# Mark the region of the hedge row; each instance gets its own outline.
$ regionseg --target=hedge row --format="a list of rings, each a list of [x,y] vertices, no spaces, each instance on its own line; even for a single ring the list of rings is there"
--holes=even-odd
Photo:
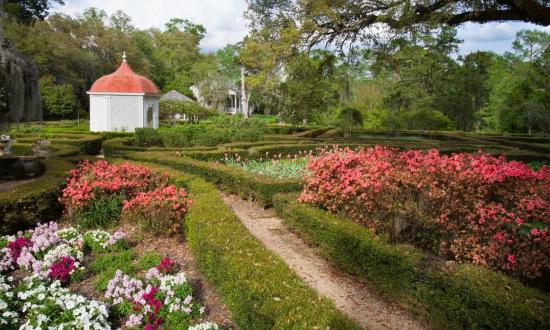
[[[289,227],[298,232],[305,241],[318,247],[322,254],[338,267],[367,280],[379,291],[397,300],[414,312],[429,320],[437,327],[459,329],[541,329],[550,327],[550,296],[528,287],[499,273],[469,264],[450,264],[434,258],[412,247],[392,245],[374,235],[367,229],[347,219],[309,205],[298,203],[296,194],[279,194],[274,197],[274,206],[277,213]]]
[[[103,135],[79,134],[28,134],[20,133],[15,135],[16,143],[33,144],[40,140],[49,140],[52,148],[64,149],[60,146],[68,145],[77,147],[80,154],[95,155],[100,153],[104,139]]]
[[[270,205],[275,194],[281,192],[290,192],[300,190],[301,186],[300,182],[284,180],[258,175],[236,168],[215,162],[206,162],[186,157],[178,157],[175,153],[157,152],[132,152],[125,155],[126,158],[139,161],[147,161],[169,166],[173,168],[197,175],[220,186],[225,190],[239,195],[244,198],[248,198],[256,200],[264,205]]]
[[[231,312],[235,322],[240,329],[359,329],[359,327],[337,310],[329,300],[321,297],[301,281],[298,277],[281,259],[270,252],[247,230],[221,198],[215,186],[201,178],[169,168],[144,163],[140,164],[166,171],[181,185],[188,187],[193,203],[185,219],[186,238],[200,271],[214,287]]]
[[[10,234],[35,226],[38,222],[57,219],[60,215],[63,209],[58,200],[60,189],[68,172],[74,165],[64,160],[49,159],[41,162],[45,167],[45,171],[43,175],[32,181],[5,192],[0,192],[0,234]]]

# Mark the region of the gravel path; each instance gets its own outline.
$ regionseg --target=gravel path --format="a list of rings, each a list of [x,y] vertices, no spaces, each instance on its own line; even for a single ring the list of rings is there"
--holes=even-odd
[[[314,250],[288,229],[274,213],[272,209],[264,210],[259,204],[243,200],[236,196],[222,194],[224,201],[234,212],[251,233],[257,238],[270,250],[278,255],[310,286],[322,295],[332,300],[338,308],[365,329],[422,329],[426,328],[423,323],[414,319],[412,315],[395,304],[389,303],[373,293],[361,282],[355,278],[331,266],[327,261],[316,254]]]

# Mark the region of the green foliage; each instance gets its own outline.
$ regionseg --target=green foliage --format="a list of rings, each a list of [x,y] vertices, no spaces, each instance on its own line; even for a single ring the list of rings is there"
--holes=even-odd
[[[161,100],[160,105],[160,114],[161,118],[170,119],[174,119],[175,114],[184,114],[188,116],[190,122],[196,123],[203,119],[216,115],[219,112],[216,110],[207,108],[202,106],[196,102],[186,102],[174,100]]]
[[[136,129],[136,144],[140,146],[188,147],[197,145],[208,146],[212,146],[224,143],[242,141],[257,141],[262,137],[266,125],[261,121],[253,119],[245,119],[238,116],[219,115],[212,118],[210,123],[187,124],[179,125],[162,130],[144,129]]]
[[[42,220],[47,219],[56,219],[61,215],[63,208],[59,202],[58,197],[66,175],[68,171],[72,168],[72,164],[65,161],[52,159],[43,161],[46,169],[42,176],[33,181],[26,183],[6,192],[0,192],[0,234],[13,234],[20,230],[24,230],[33,226]]]
[[[78,108],[77,101],[72,86],[69,84],[55,84],[51,76],[45,76],[40,79],[40,92],[44,107],[46,117],[55,118],[69,118]]]
[[[5,0],[0,3],[0,11],[7,13],[8,17],[13,18],[25,24],[29,24],[35,20],[43,20],[47,16],[52,5],[56,3],[61,5],[65,4],[63,0]]]
[[[399,126],[401,129],[414,130],[446,130],[450,129],[452,125],[451,120],[442,113],[438,111],[432,110],[421,109],[417,110],[403,113],[398,118]]]
[[[108,196],[102,196],[90,202],[89,206],[77,215],[75,217],[77,224],[85,228],[104,228],[111,227],[117,224],[120,217],[122,204],[124,197],[120,195],[110,195]]]
[[[160,262],[162,258],[157,252],[151,251],[147,251],[140,256],[137,262],[137,268],[142,269],[149,269],[157,266]]]
[[[513,329],[527,329],[548,327],[550,320],[548,310],[549,295],[524,286],[520,283],[501,274],[476,266],[464,264],[448,267],[411,247],[392,245],[372,234],[370,230],[344,218],[305,204],[298,203],[296,194],[280,194],[274,197],[275,210],[288,226],[297,231],[305,241],[318,247],[321,253],[338,267],[368,280],[375,288],[408,306],[410,310],[429,320],[438,327],[456,329],[472,328]]]
[[[351,137],[351,132],[354,127],[362,127],[363,121],[363,116],[361,112],[357,109],[352,107],[344,107],[340,112],[338,116],[339,125],[343,129],[344,133],[344,137]]]
[[[106,253],[97,255],[94,261],[90,266],[90,270],[95,274],[93,282],[96,290],[103,292],[107,289],[108,282],[113,278],[117,270],[120,270],[126,274],[130,275],[136,272],[137,268],[135,262],[137,258],[136,253],[132,250],[125,250],[127,251]]]

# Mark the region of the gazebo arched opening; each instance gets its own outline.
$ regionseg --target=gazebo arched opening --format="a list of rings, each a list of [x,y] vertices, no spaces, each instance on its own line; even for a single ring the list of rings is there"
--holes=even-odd
[[[150,104],[147,108],[146,113],[146,127],[149,128],[154,128],[154,107],[151,105]]]

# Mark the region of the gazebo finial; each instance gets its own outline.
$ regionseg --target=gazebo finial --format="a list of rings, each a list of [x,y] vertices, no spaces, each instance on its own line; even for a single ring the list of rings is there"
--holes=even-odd
[[[126,57],[127,59],[126,53],[124,50],[122,58],[124,63],[125,61],[126,63]]]

